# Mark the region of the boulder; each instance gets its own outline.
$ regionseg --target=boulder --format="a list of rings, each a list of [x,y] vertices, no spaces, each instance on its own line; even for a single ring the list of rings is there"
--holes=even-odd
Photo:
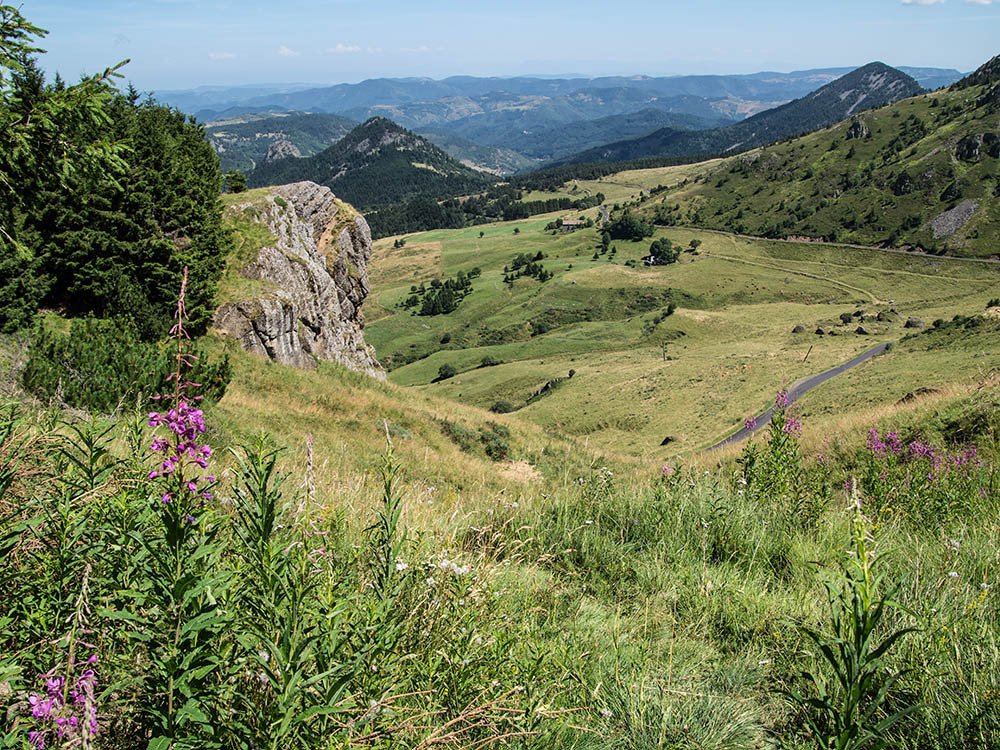
[[[792,330],[792,332],[798,334],[798,333],[802,333],[806,331],[806,329],[804,325],[799,324],[795,326]]]
[[[925,327],[925,323],[922,319],[915,317],[909,317],[904,324],[904,328],[913,329],[917,329]]]
[[[827,331],[822,327],[817,327],[815,331],[816,336],[817,335],[826,335]]]
[[[870,335],[868,329],[863,326],[859,326],[855,329],[855,333],[859,335]]]

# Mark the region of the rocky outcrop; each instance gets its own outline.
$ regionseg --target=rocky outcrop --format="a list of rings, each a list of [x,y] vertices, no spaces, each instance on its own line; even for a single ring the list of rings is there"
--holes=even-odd
[[[275,141],[269,145],[264,161],[265,164],[281,159],[288,158],[301,158],[302,154],[298,147],[290,141],[282,139]]]
[[[367,267],[372,252],[371,235],[367,222],[349,206],[336,199],[330,189],[307,181],[270,189],[264,197],[233,206],[232,210],[253,218],[268,228],[275,242],[260,249],[255,259],[239,270],[241,276],[261,282],[261,295],[225,304],[215,313],[214,328],[238,340],[245,349],[283,364],[314,369],[319,361],[332,361],[379,378],[385,377],[372,349],[363,340],[364,319],[360,308],[369,291]]]
[[[862,139],[868,137],[869,133],[869,129],[863,121],[858,117],[852,117],[851,122],[847,130],[847,140],[858,139]]]

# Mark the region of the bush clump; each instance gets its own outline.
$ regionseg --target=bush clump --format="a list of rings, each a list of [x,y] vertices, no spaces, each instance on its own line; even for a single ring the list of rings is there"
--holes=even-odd
[[[116,413],[123,404],[131,405],[139,395],[150,396],[165,393],[174,389],[168,379],[174,372],[173,354],[162,345],[142,340],[136,328],[128,323],[104,319],[87,318],[72,321],[68,334],[38,326],[21,380],[25,388],[43,401],[56,400],[68,406],[102,414]],[[194,349],[190,377],[202,386],[201,393],[209,402],[221,399],[231,378],[232,370],[228,357],[212,364],[199,349]]]

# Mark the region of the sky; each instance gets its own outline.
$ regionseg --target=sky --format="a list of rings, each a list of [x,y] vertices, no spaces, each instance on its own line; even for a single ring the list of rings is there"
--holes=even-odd
[[[657,75],[742,73],[856,66],[876,60],[891,64],[972,70],[1000,52],[1000,0],[721,0],[677,1],[509,0],[490,2],[442,0],[127,0],[5,0],[19,6],[27,20],[51,32],[40,45],[49,51],[41,57],[43,68],[72,80],[130,58],[123,72],[141,91],[182,89],[205,85],[302,82],[329,85],[380,77],[475,75]]]

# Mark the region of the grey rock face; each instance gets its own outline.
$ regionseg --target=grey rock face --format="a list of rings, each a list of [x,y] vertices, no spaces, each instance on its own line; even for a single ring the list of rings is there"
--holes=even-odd
[[[323,359],[384,380],[385,376],[371,348],[363,340],[364,319],[360,308],[369,291],[367,267],[372,251],[370,230],[364,218],[336,199],[329,189],[308,181],[273,188],[262,205],[249,203],[235,206],[234,211],[256,210],[257,219],[276,238],[274,243],[261,249],[255,259],[239,271],[243,276],[266,283],[272,290],[266,296],[225,304],[215,313],[213,327],[238,340],[245,350],[294,367],[313,368]]]
[[[297,158],[301,158],[302,154],[296,145],[290,141],[286,140],[277,140],[269,146],[263,163],[270,163],[277,160],[292,157]]]
[[[868,128],[862,120],[855,116],[852,119],[847,131],[847,139],[862,139],[868,136],[869,132]]]

